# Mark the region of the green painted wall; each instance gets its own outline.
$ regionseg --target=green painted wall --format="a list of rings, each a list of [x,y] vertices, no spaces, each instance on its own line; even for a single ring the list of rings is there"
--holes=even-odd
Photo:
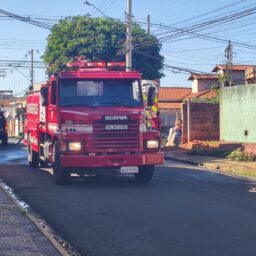
[[[243,85],[231,87],[227,87],[223,88],[221,92],[220,113],[220,136],[222,140],[233,142],[256,143],[256,84],[251,85]],[[245,136],[245,131],[247,131],[249,135]]]

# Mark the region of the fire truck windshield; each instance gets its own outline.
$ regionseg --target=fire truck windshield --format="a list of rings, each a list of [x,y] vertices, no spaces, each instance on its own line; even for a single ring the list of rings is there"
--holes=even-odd
[[[102,80],[94,79],[96,80],[60,80],[59,86],[60,106],[90,106],[94,107],[103,106],[132,106],[130,107],[142,106],[143,104],[142,94],[139,80],[126,80],[122,79]]]

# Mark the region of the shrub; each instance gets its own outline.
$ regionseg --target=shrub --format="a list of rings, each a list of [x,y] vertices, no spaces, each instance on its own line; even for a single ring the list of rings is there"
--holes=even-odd
[[[230,153],[227,157],[232,160],[239,161],[256,161],[256,154],[255,154],[251,152],[252,153],[247,153],[243,152],[241,148],[239,148],[235,150]]]

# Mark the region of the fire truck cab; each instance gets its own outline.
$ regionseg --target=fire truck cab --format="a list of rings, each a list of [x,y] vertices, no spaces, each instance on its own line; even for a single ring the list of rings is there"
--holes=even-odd
[[[113,69],[113,66],[121,66],[121,63],[89,62],[81,61],[70,63],[69,67],[77,70],[64,71],[50,77],[49,81],[41,84],[27,96],[27,107],[25,127],[25,137],[24,141],[28,150],[28,162],[31,167],[45,167],[51,164],[53,168],[53,175],[57,184],[67,184],[70,178],[71,173],[85,174],[104,169],[117,171],[121,173],[129,173],[134,174],[136,180],[140,182],[149,182],[152,178],[155,165],[163,163],[163,154],[160,150],[160,135],[158,130],[147,130],[145,124],[145,117],[140,74],[135,71],[110,71],[106,68]],[[148,105],[153,104],[154,95],[148,95]]]

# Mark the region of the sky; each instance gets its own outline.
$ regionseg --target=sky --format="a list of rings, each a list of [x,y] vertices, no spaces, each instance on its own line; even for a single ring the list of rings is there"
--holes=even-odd
[[[146,24],[147,16],[150,15],[150,33],[156,36],[162,44],[161,55],[165,58],[163,71],[165,75],[161,80],[161,87],[191,87],[191,83],[188,79],[191,72],[197,72],[210,73],[216,64],[225,63],[225,50],[228,44],[228,40],[231,40],[233,47],[233,64],[256,64],[256,39],[255,35],[256,29],[256,0],[217,0],[213,1],[199,0],[132,0],[133,21],[140,23],[142,28],[147,29]],[[16,96],[21,96],[30,84],[30,70],[31,50],[33,49],[35,61],[40,61],[35,65],[34,76],[34,82],[40,82],[48,79],[41,58],[47,44],[47,37],[52,31],[9,18],[0,13],[0,23],[1,27],[0,40],[0,90],[13,90]],[[84,4],[84,0],[0,0],[0,10],[31,18],[52,25],[63,17],[89,14],[93,17],[103,16],[96,8]],[[124,21],[127,4],[127,0],[88,0],[107,16]]]

